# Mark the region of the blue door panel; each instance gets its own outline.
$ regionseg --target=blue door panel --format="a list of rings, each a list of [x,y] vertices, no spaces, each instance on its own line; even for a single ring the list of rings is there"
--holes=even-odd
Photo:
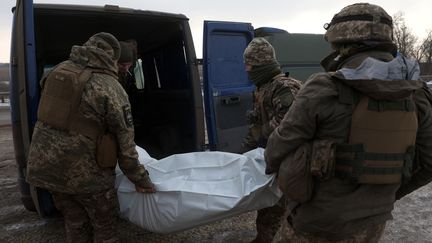
[[[33,0],[25,0],[26,4],[24,5],[25,17],[24,21],[25,25],[24,29],[25,33],[24,39],[26,47],[26,71],[27,89],[29,113],[29,121],[32,123],[28,125],[34,126],[37,120],[37,111],[39,100],[39,95],[40,91],[39,88],[39,84],[37,76],[36,61],[35,42],[34,27]]]
[[[253,37],[253,27],[248,23],[204,21],[203,67],[204,93],[205,109],[209,143],[211,149],[236,152],[240,149],[241,142],[247,130],[247,126],[245,118],[246,110],[251,108],[253,98],[252,93],[255,87],[248,79],[243,60],[243,52],[246,47]]]

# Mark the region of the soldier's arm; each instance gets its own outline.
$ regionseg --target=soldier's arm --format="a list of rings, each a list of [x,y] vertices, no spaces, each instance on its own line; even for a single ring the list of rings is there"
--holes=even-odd
[[[261,119],[261,115],[257,106],[258,105],[254,103],[254,107],[246,112],[246,121],[249,126],[248,128],[248,132],[246,136],[243,140],[240,153],[244,153],[260,146],[258,142],[261,136],[261,126],[262,128]]]
[[[399,199],[420,187],[425,185],[432,181],[432,104],[431,106],[432,96],[429,90],[427,88],[422,90],[417,91],[415,96],[416,100],[418,119],[419,124],[416,141],[416,159],[414,162],[414,171],[418,170],[407,183],[402,184],[396,194],[396,199]]]
[[[265,152],[265,160],[267,165],[266,169],[266,173],[273,173],[278,171],[281,163],[284,158],[299,147],[300,145],[313,138],[318,124],[322,118],[321,114],[323,109],[320,107],[322,98],[319,91],[328,88],[325,83],[318,79],[312,79],[310,81],[305,83],[305,84],[295,97],[295,102],[292,103],[280,124],[271,134],[268,140]]]
[[[288,111],[294,100],[294,96],[293,95],[290,88],[286,86],[278,86],[272,95],[271,102],[271,109],[273,110],[272,115],[269,120],[268,123],[263,126],[263,133],[264,137],[268,138],[273,131],[280,123]]]
[[[112,93],[108,95],[106,114],[105,118],[109,131],[117,138],[119,153],[118,163],[120,168],[127,177],[137,186],[143,188],[154,188],[154,187],[150,180],[147,170],[138,161],[138,154],[135,147],[133,122],[131,112],[131,107],[125,92],[117,82],[112,89]]]
[[[257,148],[258,146],[257,142],[252,134],[252,130],[250,130],[254,128],[250,127],[246,136],[243,140],[240,153],[244,153],[253,149]]]

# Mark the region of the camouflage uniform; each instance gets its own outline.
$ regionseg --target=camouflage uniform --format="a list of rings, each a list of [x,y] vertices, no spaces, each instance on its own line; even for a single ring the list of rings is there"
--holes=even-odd
[[[297,80],[287,77],[282,73],[277,62],[276,63],[274,48],[263,38],[254,38],[246,49],[244,53],[245,64],[253,67],[249,74],[250,78],[255,84],[258,87],[254,94],[254,102],[252,111],[248,112],[247,118],[250,124],[249,131],[242,145],[244,152],[259,147],[265,147],[268,138],[272,131],[277,127],[294,100],[294,96],[300,88],[301,83]],[[283,197],[275,206],[259,210],[256,221],[257,235],[255,242],[271,242],[281,224],[281,220],[285,211],[285,200]],[[254,72],[254,69],[258,70],[256,79],[251,75],[251,71]]]
[[[249,131],[242,145],[245,152],[246,151],[259,147],[265,147],[268,138],[272,131],[277,127],[292,103],[295,95],[300,87],[300,81],[287,77],[283,74],[278,74],[266,83],[258,87],[254,93],[254,102],[252,111],[248,111],[247,118],[249,125]]]
[[[117,200],[114,188],[115,175],[114,168],[103,168],[98,165],[95,158],[96,144],[94,140],[77,132],[57,129],[39,120],[35,126],[28,158],[27,171],[27,181],[35,186],[47,189],[53,193],[55,203],[65,216],[65,223],[68,241],[73,243],[77,238],[87,239],[90,223],[92,224],[95,242],[107,241],[116,241]],[[119,44],[115,37],[107,33],[100,33],[93,36],[82,46],[73,46],[69,59],[59,65],[78,65],[84,68],[90,68],[103,70],[107,73],[93,73],[84,88],[78,110],[84,117],[96,122],[101,126],[106,126],[108,131],[117,138],[119,152],[118,163],[121,169],[133,183],[141,187],[147,187],[151,184],[146,169],[138,163],[138,155],[135,147],[133,126],[130,115],[130,107],[126,93],[117,80],[117,67],[116,62],[119,56]],[[41,85],[43,90],[46,78],[42,78]]]
[[[273,47],[263,38],[259,37],[252,40],[246,49],[244,54],[245,64],[252,65],[253,69],[257,67],[259,68],[266,65],[275,65],[274,71],[268,73],[269,78],[261,82],[252,81],[256,84],[257,88],[254,94],[253,110],[248,111],[247,118],[250,126],[248,134],[243,143],[243,150],[246,151],[260,147],[265,147],[267,139],[273,130],[277,127],[292,103],[296,94],[300,88],[301,82],[292,78],[288,77],[282,74],[276,61]]]
[[[118,241],[117,229],[118,211],[118,203],[116,190],[114,188],[95,193],[83,194],[69,194],[53,192],[52,193],[55,205],[62,213],[64,217],[66,234],[68,242],[92,242],[94,238],[94,242],[114,242]],[[83,215],[87,215],[88,219],[84,218]]]
[[[392,41],[391,17],[379,6],[362,3],[348,6],[335,16],[327,29],[326,38],[337,51],[323,60],[322,64],[328,72],[313,75],[306,81],[297,95],[296,100],[280,124],[270,136],[265,152],[266,169],[271,172],[277,172],[282,161],[303,144],[320,140],[332,140],[336,144],[347,144],[350,136],[355,94],[360,94],[379,100],[399,100],[412,95],[418,121],[416,144],[417,168],[411,179],[404,183],[375,184],[367,183],[356,183],[334,174],[336,169],[327,174],[332,165],[315,165],[314,173],[320,174],[321,167],[325,173],[321,179],[315,178],[312,196],[310,200],[299,204],[292,210],[288,218],[291,228],[285,234],[288,242],[378,242],[386,221],[392,218],[391,213],[395,200],[401,197],[432,180],[432,116],[431,109],[432,95],[422,82],[415,80],[418,75],[418,66],[408,60],[393,60],[396,48]],[[356,73],[350,79],[343,74]],[[357,78],[361,75],[371,78]],[[336,167],[340,163],[336,159]]]

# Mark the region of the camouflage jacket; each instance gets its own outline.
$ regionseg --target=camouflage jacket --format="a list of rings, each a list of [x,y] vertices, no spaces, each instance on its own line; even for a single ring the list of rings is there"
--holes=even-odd
[[[258,87],[254,94],[253,110],[248,111],[247,118],[249,125],[248,133],[243,142],[242,147],[243,152],[259,147],[265,147],[267,139],[273,130],[277,127],[294,100],[294,98],[301,86],[301,82],[292,78],[287,77],[283,74],[279,74],[270,81]]]
[[[418,127],[416,144],[421,170],[406,184],[386,184],[381,185],[357,184],[336,177],[332,177],[326,180],[315,180],[313,194],[311,200],[297,206],[290,216],[293,227],[298,231],[334,240],[343,239],[363,230],[370,225],[380,224],[391,218],[391,213],[396,197],[401,197],[418,187],[426,184],[432,180],[432,108],[430,102],[432,98],[430,91],[422,87],[423,82],[410,80],[388,80],[373,82],[360,82],[356,80],[343,80],[344,84],[352,88],[377,99],[384,99],[391,96],[398,97],[403,93],[414,92],[414,100],[416,107],[418,119]],[[283,159],[303,144],[311,141],[324,140],[331,140],[337,143],[348,143],[353,108],[352,104],[341,103],[340,99],[344,94],[339,92],[339,86],[342,81],[333,78],[330,73],[322,73],[311,76],[305,83],[297,95],[296,100],[279,126],[270,136],[265,153],[265,160],[269,171],[277,172]],[[342,67],[353,68],[359,66],[368,57],[384,61],[389,61],[393,59],[392,55],[386,52],[370,51],[350,58]],[[386,72],[391,69],[381,68]]]
[[[96,146],[94,141],[88,137],[73,131],[58,130],[38,120],[34,129],[28,158],[27,173],[27,181],[33,185],[53,191],[72,194],[91,193],[114,187],[115,175],[113,168],[102,168],[96,163],[95,156]],[[127,95],[117,80],[117,66],[104,51],[93,46],[73,46],[71,52],[70,59],[60,65],[79,65],[112,71],[113,75],[101,73],[93,73],[91,77],[87,82],[81,97],[81,102],[78,109],[86,118],[96,121],[102,126],[107,126],[108,131],[117,137],[119,154],[118,164],[126,176],[133,182],[138,185],[144,186],[144,178],[147,172],[143,166],[138,163],[138,157],[134,141],[134,129],[130,119],[130,106]],[[45,79],[41,79],[41,87],[43,88]]]

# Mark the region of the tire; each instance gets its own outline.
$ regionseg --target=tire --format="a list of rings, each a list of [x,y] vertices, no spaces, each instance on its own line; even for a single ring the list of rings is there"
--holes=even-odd
[[[32,212],[36,212],[37,211],[34,204],[32,199],[31,196],[28,196],[22,195],[21,199],[22,203],[26,209],[27,210]]]
[[[34,212],[36,212],[36,208],[33,202],[32,198],[30,194],[29,185],[23,178],[18,178],[18,183],[21,194],[21,199],[22,203],[27,210]]]

